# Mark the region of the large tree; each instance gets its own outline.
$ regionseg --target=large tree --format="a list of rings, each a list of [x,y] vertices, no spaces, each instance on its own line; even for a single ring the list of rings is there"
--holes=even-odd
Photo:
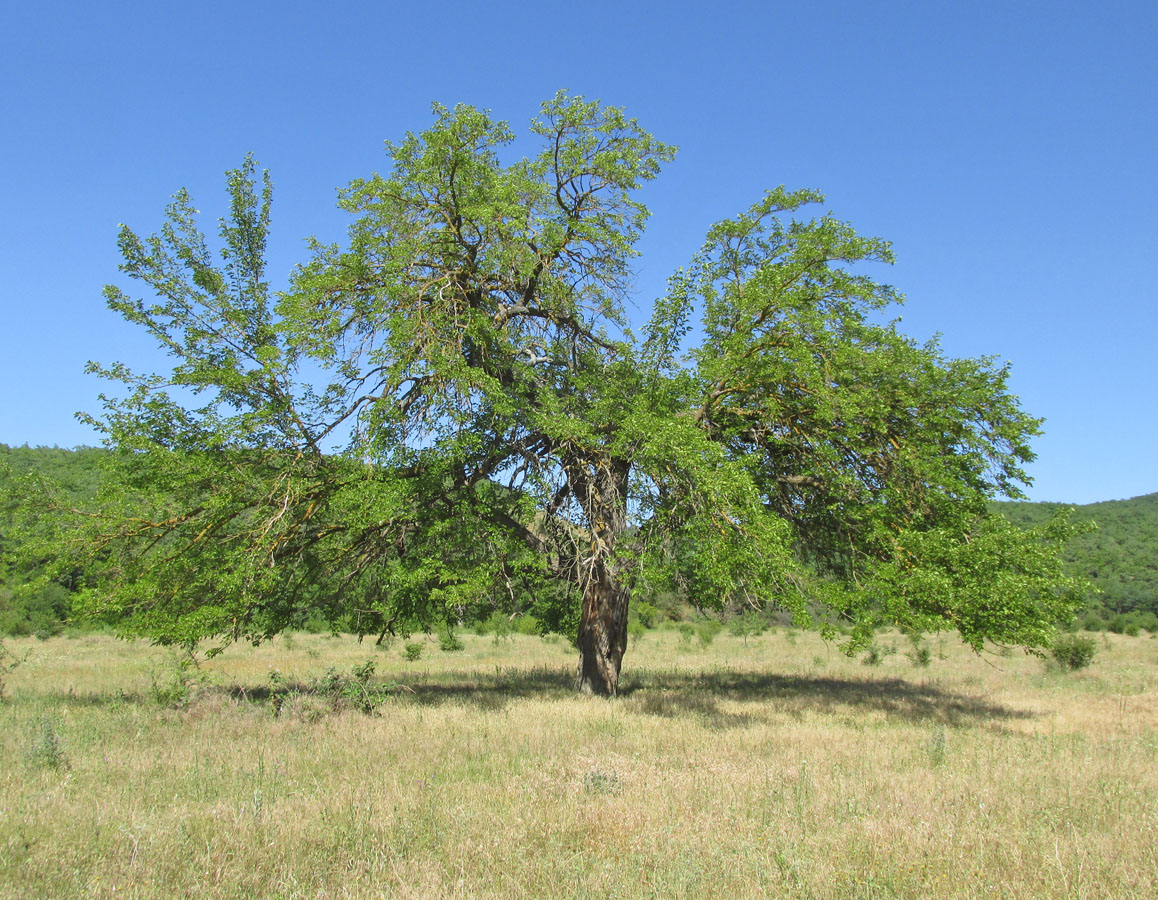
[[[170,374],[140,376],[121,364],[91,368],[125,386],[94,420],[117,453],[104,503],[86,522],[83,543],[106,574],[88,596],[88,610],[162,642],[193,642],[211,636],[262,640],[315,614],[364,634],[447,623],[481,596],[531,588],[578,606],[579,689],[616,693],[632,589],[678,583],[702,606],[777,604],[832,634],[839,623],[855,648],[881,623],[918,631],[955,629],[975,647],[990,639],[1040,648],[1075,602],[1055,563],[1064,525],[1020,533],[987,514],[987,499],[1016,494],[1039,422],[1023,413],[1006,389],[1006,370],[989,359],[955,360],[903,336],[880,313],[901,298],[854,268],[858,262],[891,262],[889,247],[833,218],[800,216],[820,195],[775,189],[746,213],[714,226],[688,268],[676,274],[637,338],[625,312],[635,245],[648,215],[636,192],[675,154],[617,109],[560,93],[532,123],[538,154],[507,163],[513,131],[477,108],[435,106],[433,126],[389,146],[390,173],[349,184],[339,202],[354,217],[345,246],[316,245],[283,294],[271,292],[264,267],[272,188],[250,160],[228,176],[231,210],[221,223],[216,254],[199,230],[191,199],[179,192],[159,234],[145,239],[121,229],[122,270],[147,288],[143,301],[108,287],[108,305],[152,334],[175,360]]]

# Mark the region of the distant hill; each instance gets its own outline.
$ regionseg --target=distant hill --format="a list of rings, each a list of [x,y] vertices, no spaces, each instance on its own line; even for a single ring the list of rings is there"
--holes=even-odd
[[[1098,530],[1071,540],[1063,556],[1071,573],[1087,578],[1103,593],[1099,600],[1109,615],[1139,610],[1158,614],[1158,492],[1125,500],[1111,501],[1073,506],[1075,521],[1095,521]],[[1065,503],[998,502],[993,507],[1015,525],[1026,527],[1040,524],[1059,510],[1071,507]]]

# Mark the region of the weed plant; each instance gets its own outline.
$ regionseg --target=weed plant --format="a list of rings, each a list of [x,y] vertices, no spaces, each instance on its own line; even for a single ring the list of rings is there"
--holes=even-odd
[[[36,720],[26,741],[23,756],[26,765],[33,769],[47,769],[56,770],[68,768],[68,760],[54,719],[47,715],[42,715]]]

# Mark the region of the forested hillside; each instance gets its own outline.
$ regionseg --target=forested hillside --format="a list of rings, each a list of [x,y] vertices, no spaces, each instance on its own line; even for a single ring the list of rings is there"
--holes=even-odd
[[[71,595],[83,573],[57,574],[53,581],[43,578],[49,552],[39,548],[30,554],[22,552],[44,537],[43,529],[48,527],[41,515],[46,496],[51,495],[79,506],[92,499],[100,485],[100,460],[106,451],[96,448],[63,449],[54,447],[11,447],[0,443],[0,634],[35,634],[47,636],[59,631],[69,616]]]
[[[28,589],[40,573],[36,559],[21,558],[17,551],[29,538],[37,520],[35,510],[19,513],[17,508],[26,498],[26,478],[38,475],[59,489],[59,495],[81,505],[95,494],[101,478],[100,462],[106,451],[98,448],[12,447],[0,443],[0,634],[52,633],[60,629],[68,614],[70,592],[76,585],[65,578]],[[1158,493],[1127,499],[1074,507],[1076,521],[1095,521],[1098,529],[1071,540],[1064,555],[1070,573],[1089,579],[1101,592],[1082,621],[1086,627],[1112,626],[1121,631],[1132,623],[1151,628],[1158,613]],[[1021,528],[1040,525],[1068,505],[1055,503],[999,502],[992,507]]]
[[[1104,610],[1103,619],[1136,611],[1158,614],[1158,492],[1130,499],[1103,502],[1074,507],[1076,521],[1095,521],[1098,529],[1073,539],[1067,546],[1064,556],[1072,574],[1087,578],[1103,593],[1093,605],[1098,612],[1098,601]],[[1022,527],[1038,525],[1066,505],[1054,503],[1002,502],[993,505],[1010,521]]]

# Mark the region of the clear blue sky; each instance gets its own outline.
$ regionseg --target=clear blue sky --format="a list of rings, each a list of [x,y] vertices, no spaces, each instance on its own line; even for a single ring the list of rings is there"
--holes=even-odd
[[[334,206],[335,188],[387,165],[381,142],[428,125],[430,102],[479,104],[520,128],[559,87],[624,107],[659,138],[682,147],[677,160],[646,192],[653,216],[637,271],[642,310],[701,242],[708,224],[742,210],[776,184],[822,189],[834,214],[893,242],[899,262],[887,277],[909,296],[902,327],[920,339],[940,331],[952,356],[996,355],[1013,363],[1012,386],[1029,412],[1046,418],[1032,498],[1081,503],[1158,491],[1158,298],[1152,275],[1158,239],[1158,3],[1137,2],[722,2],[412,3],[362,2],[6,3],[0,31],[0,203],[0,442],[70,446],[98,440],[72,413],[98,410],[100,383],[82,373],[86,359],[140,363],[159,359],[146,342],[104,308],[100,287],[118,279],[115,240],[118,222],[151,233],[173,191],[188,186],[212,230],[224,204],[223,173],[251,150],[275,178],[273,273],[284,275],[303,255],[303,238],[341,239],[346,223]]]

